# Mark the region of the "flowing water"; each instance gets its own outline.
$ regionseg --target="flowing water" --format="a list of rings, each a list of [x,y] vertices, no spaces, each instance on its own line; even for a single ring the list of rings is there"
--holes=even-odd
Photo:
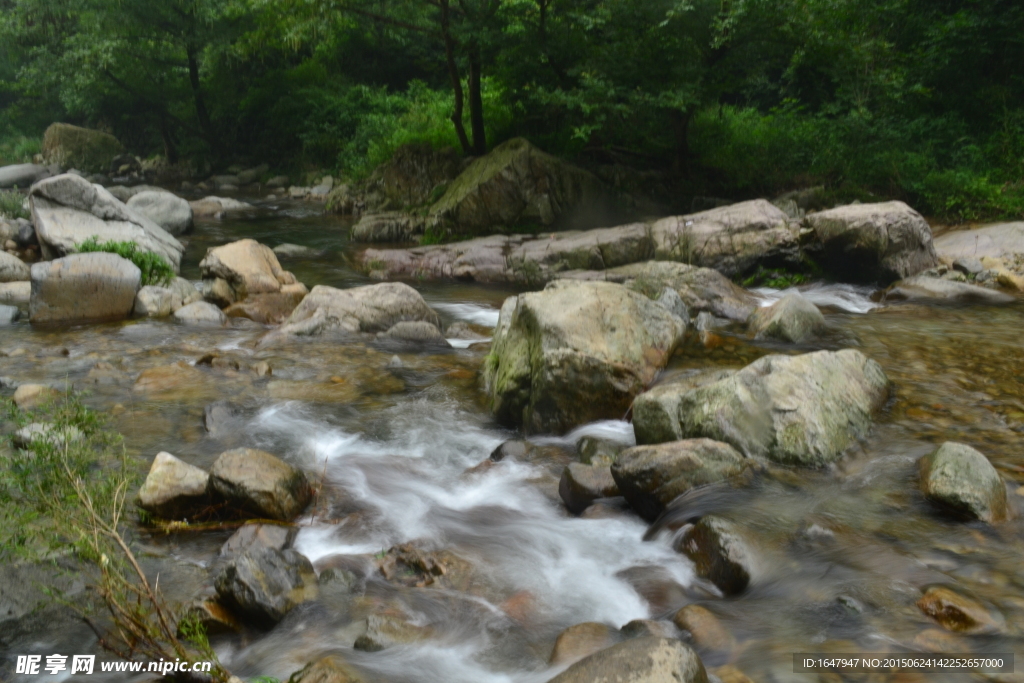
[[[497,425],[487,413],[478,373],[489,345],[462,341],[452,350],[423,353],[362,340],[304,339],[257,351],[253,343],[266,329],[243,320],[223,329],[183,327],[169,321],[140,321],[58,330],[34,330],[24,322],[2,331],[0,375],[85,389],[88,403],[109,413],[143,468],[162,449],[205,468],[227,447],[248,446],[266,449],[305,469],[322,489],[311,511],[299,521],[295,545],[318,569],[351,571],[362,590],[325,587],[319,602],[296,610],[270,632],[252,631],[213,639],[224,665],[241,677],[286,677],[311,659],[337,652],[376,682],[544,682],[560,670],[547,664],[556,635],[568,626],[589,620],[620,627],[634,619],[667,619],[686,603],[699,602],[713,611],[738,643],[732,648],[698,648],[708,668],[732,663],[756,681],[819,681],[817,674],[793,674],[792,652],[890,652],[939,646],[947,652],[1020,652],[1024,630],[1024,528],[1020,520],[1024,489],[1024,345],[1020,344],[1024,307],[876,306],[862,288],[818,284],[803,289],[836,331],[824,347],[855,345],[882,365],[897,389],[869,438],[830,470],[770,469],[737,486],[710,486],[690,493],[652,527],[613,500],[578,518],[567,514],[557,495],[557,480],[583,434],[633,444],[632,427],[623,420],[587,425],[566,436],[534,437],[534,457],[489,462],[489,453],[515,434]],[[182,275],[198,279],[198,262],[208,247],[247,236],[268,244],[294,243],[320,250],[313,256],[282,261],[306,285],[356,286],[369,282],[350,267],[346,222],[321,216],[316,205],[266,204],[258,215],[200,225],[190,238]],[[945,440],[963,441],[985,452],[1006,479],[1015,519],[995,527],[955,522],[935,514],[917,491],[915,460]],[[727,599],[694,574],[692,563],[673,547],[688,522],[711,511],[743,524],[757,540],[759,567],[750,589]],[[207,584],[219,547],[231,531],[141,536],[145,560],[171,598],[185,599]],[[923,587],[945,583],[976,597],[1003,625],[999,634],[972,637],[941,632],[915,606]],[[460,283],[414,283],[446,323],[463,320],[487,337],[509,289]],[[726,328],[709,348],[692,339],[674,358],[665,376],[713,367],[740,367],[764,354],[809,351],[753,342]],[[448,573],[426,588],[383,579],[372,567],[392,547],[407,543],[443,559]],[[369,613],[395,614],[427,630],[428,638],[370,654],[351,648]],[[154,393],[132,391],[139,372],[181,361],[191,364],[211,353],[220,358]],[[36,640],[35,646],[84,653],[96,640],[83,628]],[[230,401],[227,420],[208,433],[202,420],[208,403]],[[967,680],[962,674],[928,674],[929,680]],[[265,360],[273,373],[262,377],[249,369]],[[782,294],[761,289],[767,302]],[[910,680],[876,675],[869,680]]]

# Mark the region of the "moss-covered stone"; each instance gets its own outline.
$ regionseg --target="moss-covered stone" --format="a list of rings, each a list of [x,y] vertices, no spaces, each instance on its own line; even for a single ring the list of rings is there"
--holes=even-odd
[[[54,123],[49,126],[43,135],[42,152],[47,163],[57,164],[64,168],[74,168],[80,171],[90,173],[105,173],[110,170],[109,166],[115,157],[125,152],[123,145],[113,136],[104,132],[61,123]]]

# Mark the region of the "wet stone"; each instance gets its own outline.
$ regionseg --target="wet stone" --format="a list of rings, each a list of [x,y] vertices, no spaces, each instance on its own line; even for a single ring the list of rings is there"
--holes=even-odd
[[[184,462],[167,452],[161,452],[155,457],[145,481],[139,492],[136,503],[141,508],[163,519],[179,519],[199,513],[210,504],[210,497],[208,492],[209,474],[202,469]]]
[[[703,606],[692,604],[679,610],[673,617],[673,623],[680,629],[688,632],[691,636],[694,644],[703,649],[716,651],[729,652],[735,649],[737,643],[735,638],[712,612]]]
[[[378,652],[395,645],[413,643],[429,638],[432,634],[431,629],[414,625],[402,617],[389,614],[376,614],[366,617],[366,632],[358,637],[353,644],[353,649],[369,652]]]
[[[1002,521],[1007,516],[1007,506],[1005,486],[999,474],[983,454],[967,445],[947,441],[936,450],[919,461],[920,479],[921,488],[927,498],[947,510],[967,519],[976,519],[991,523]]]
[[[215,600],[208,597],[195,600],[184,609],[180,623],[187,620],[201,624],[204,628],[207,635],[212,636],[221,635],[240,631],[242,626],[231,612]]]
[[[576,449],[580,462],[592,465],[610,465],[621,451],[625,449],[626,445],[618,441],[588,435],[580,438],[576,443]]]
[[[616,643],[619,639],[615,629],[606,624],[593,622],[585,622],[568,627],[562,631],[556,639],[549,661],[550,665],[563,665],[575,662],[610,646]]]
[[[708,515],[704,517],[686,532],[680,545],[680,550],[695,563],[698,575],[711,581],[726,595],[735,595],[743,592],[757,573],[755,565],[756,558],[748,540],[734,523],[718,517]]]
[[[308,482],[302,471],[294,468],[270,453],[256,449],[240,448],[223,452],[214,463],[210,472],[210,484],[213,491],[230,503],[244,510],[267,518],[288,521],[300,514],[309,503],[312,493]]]
[[[338,656],[332,655],[310,663],[295,673],[288,679],[288,683],[364,683],[365,679],[346,662]]]
[[[225,542],[220,551],[221,557],[235,557],[256,548],[269,548],[279,550],[284,550],[290,546],[298,530],[292,527],[269,524],[250,523],[242,526]]]
[[[648,619],[635,619],[624,625],[620,630],[621,635],[628,638],[635,638],[649,636],[672,638],[676,636],[675,630],[671,624],[665,622]]]
[[[278,622],[295,606],[317,597],[317,578],[312,566],[307,558],[293,550],[279,550],[271,548],[254,548],[234,559],[223,568],[214,582],[218,595],[224,603],[241,614],[252,618],[262,625],[269,626]]]
[[[563,472],[559,485],[559,494],[569,511],[575,514],[582,513],[595,499],[611,497],[619,495],[619,489],[611,473],[611,468],[606,465],[588,465],[581,463],[570,463]]]
[[[943,586],[933,586],[926,591],[916,604],[921,611],[947,630],[970,635],[1000,633],[1006,629],[1001,616],[994,615],[990,610],[974,600]]]
[[[707,683],[708,678],[701,660],[691,648],[680,641],[664,638],[647,637],[628,640],[600,651],[575,663],[565,671],[549,681],[549,683]]]

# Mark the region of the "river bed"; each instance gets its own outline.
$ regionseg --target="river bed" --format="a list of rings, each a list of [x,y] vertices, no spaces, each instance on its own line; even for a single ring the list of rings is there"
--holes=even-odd
[[[534,438],[545,456],[483,464],[498,444],[517,435],[495,423],[486,409],[479,374],[488,343],[430,353],[365,341],[307,339],[257,350],[254,343],[268,328],[238,319],[224,329],[185,327],[170,321],[138,321],[43,331],[19,322],[0,336],[0,376],[86,390],[88,404],[108,414],[144,470],[159,450],[206,468],[227,447],[261,447],[304,469],[322,490],[300,527],[294,546],[319,569],[365,566],[396,545],[409,543],[456,557],[446,581],[425,589],[385,581],[371,572],[357,595],[326,590],[320,602],[292,613],[271,631],[218,636],[213,641],[224,666],[241,677],[271,676],[283,680],[309,660],[337,652],[373,680],[395,683],[542,683],[561,670],[547,664],[556,635],[573,624],[594,620],[618,628],[635,619],[667,619],[684,605],[698,601],[717,615],[736,642],[733,647],[697,647],[709,669],[731,664],[756,681],[839,680],[793,672],[793,652],[888,652],[925,649],[939,642],[946,652],[1024,652],[1024,526],[1020,512],[1024,501],[1024,306],[875,306],[865,289],[817,284],[808,292],[836,333],[821,348],[757,344],[725,328],[714,345],[704,346],[692,334],[664,374],[741,367],[767,353],[790,353],[852,345],[880,363],[896,388],[869,437],[833,468],[817,471],[771,468],[739,485],[694,490],[653,527],[614,502],[582,517],[569,516],[556,493],[561,469],[575,457],[575,440],[589,434],[633,444],[632,427],[624,420],[587,425],[566,436]],[[181,275],[194,280],[206,248],[248,236],[271,246],[287,241],[321,251],[318,255],[281,262],[307,285],[355,286],[372,282],[351,268],[346,221],[321,215],[318,204],[266,203],[257,215],[199,224],[189,240]],[[1009,484],[1014,519],[995,527],[951,521],[935,513],[917,489],[916,460],[946,440],[965,442],[986,454]],[[710,511],[741,523],[753,533],[763,554],[760,574],[744,594],[724,599],[695,575],[691,561],[673,548],[686,522]],[[203,584],[229,531],[140,537],[149,566],[165,574],[168,596],[186,599]],[[943,632],[915,606],[923,587],[945,583],[974,596],[1005,624],[997,635],[967,636]],[[448,324],[461,319],[488,336],[503,300],[517,290],[463,283],[412,283]],[[428,639],[370,654],[351,648],[368,613],[394,612],[431,632]],[[200,373],[152,392],[133,391],[139,372],[182,361]],[[87,653],[96,647],[94,636],[81,628],[39,644]],[[861,675],[855,680],[986,680],[979,675],[961,674]],[[204,426],[204,408],[215,401],[229,401],[228,419],[212,432]],[[252,370],[263,361],[273,369],[269,375]]]

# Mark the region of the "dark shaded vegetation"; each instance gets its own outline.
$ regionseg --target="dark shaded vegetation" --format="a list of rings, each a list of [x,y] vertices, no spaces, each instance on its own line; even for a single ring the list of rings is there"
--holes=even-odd
[[[199,172],[266,160],[293,173],[322,168],[360,179],[404,142],[424,142],[476,155],[513,136],[525,136],[543,149],[587,165],[618,164],[664,172],[675,197],[709,196],[740,200],[823,183],[836,197],[903,198],[924,213],[955,222],[1024,214],[1024,8],[1011,0],[956,2],[937,0],[400,0],[365,2],[337,0],[0,0],[0,162],[29,159],[45,126],[58,119],[109,130],[136,153],[190,161]]]

